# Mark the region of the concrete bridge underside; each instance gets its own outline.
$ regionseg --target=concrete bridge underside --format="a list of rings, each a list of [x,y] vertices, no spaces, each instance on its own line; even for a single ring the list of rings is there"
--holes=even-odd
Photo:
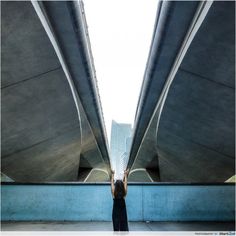
[[[176,1],[174,2],[162,2],[158,11],[152,43],[137,110],[134,136],[128,166],[132,169],[128,180],[132,181],[209,182],[223,182],[234,175],[235,159],[235,101],[234,97],[235,89],[235,3],[226,1],[222,2],[216,1],[210,6],[204,5],[210,2],[184,1]],[[188,48],[187,43],[190,39],[190,35],[194,36]],[[183,52],[187,46],[186,54]],[[208,10],[207,15],[203,13]],[[204,19],[201,23],[202,16]]]
[[[65,2],[61,1],[37,2],[2,2],[1,40],[2,44],[2,122],[2,176],[17,182],[74,181],[103,181],[109,178],[110,166],[107,141],[92,55],[90,48],[86,22],[82,2]],[[152,42],[136,114],[135,129],[128,165],[131,169],[129,181],[138,181],[223,182],[234,175],[235,149],[234,129],[235,125],[234,79],[235,73],[235,35],[234,28],[235,2],[224,2],[172,1],[163,1],[158,9]]]
[[[108,148],[100,101],[96,82],[96,78],[82,2],[59,2],[53,1],[37,3],[33,6],[31,2],[1,1],[2,12],[1,23],[2,61],[1,87],[2,99],[1,105],[2,117],[1,123],[2,127],[2,148],[1,170],[3,175],[8,177],[14,181],[22,182],[69,181],[103,181],[109,179],[110,165],[108,153]],[[59,48],[59,53],[55,50]]]

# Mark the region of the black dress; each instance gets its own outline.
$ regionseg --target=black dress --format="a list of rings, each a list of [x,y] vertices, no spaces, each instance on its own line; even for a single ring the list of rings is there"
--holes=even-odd
[[[125,199],[122,197],[115,197],[113,200],[113,209],[112,213],[113,227],[114,231],[129,231],[128,228],[128,224],[126,208]]]

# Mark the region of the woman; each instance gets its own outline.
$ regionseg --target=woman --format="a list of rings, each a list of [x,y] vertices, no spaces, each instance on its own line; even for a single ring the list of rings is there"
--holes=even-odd
[[[127,193],[127,179],[128,171],[127,169],[124,173],[124,180],[116,180],[115,185],[114,182],[114,171],[112,171],[111,184],[111,189],[113,200],[113,209],[112,213],[113,227],[114,231],[128,231],[128,224],[126,208],[125,199],[124,199]]]

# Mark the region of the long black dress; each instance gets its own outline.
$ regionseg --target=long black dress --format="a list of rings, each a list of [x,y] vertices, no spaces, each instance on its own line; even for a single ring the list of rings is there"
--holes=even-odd
[[[129,231],[128,226],[127,214],[126,210],[126,206],[125,199],[122,197],[115,197],[113,200],[113,209],[112,213],[113,227],[114,231]]]

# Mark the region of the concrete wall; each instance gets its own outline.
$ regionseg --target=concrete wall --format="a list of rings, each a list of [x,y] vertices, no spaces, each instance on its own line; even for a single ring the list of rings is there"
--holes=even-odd
[[[29,185],[9,183],[2,185],[1,192],[1,216],[3,221],[29,221],[33,220],[56,221],[111,221],[112,211],[112,199],[109,184],[41,184]],[[154,221],[233,221],[235,213],[234,197],[235,195],[233,184],[208,185],[168,184],[129,184],[126,201],[129,221],[141,221],[145,220]]]

